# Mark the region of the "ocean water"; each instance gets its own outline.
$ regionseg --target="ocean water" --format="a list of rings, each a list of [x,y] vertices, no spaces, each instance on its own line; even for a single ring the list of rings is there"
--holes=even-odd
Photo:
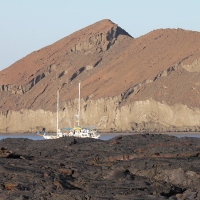
[[[26,138],[34,140],[43,140],[45,139],[41,136],[37,135],[37,133],[33,134],[32,132],[32,134],[28,133],[23,133],[25,134],[0,134],[0,140],[6,138]],[[178,137],[191,137],[200,138],[200,133],[192,132],[169,132],[167,133],[163,133],[165,134],[172,135]],[[138,133],[102,133],[100,137],[101,140],[108,140],[116,136],[123,135],[133,135]]]

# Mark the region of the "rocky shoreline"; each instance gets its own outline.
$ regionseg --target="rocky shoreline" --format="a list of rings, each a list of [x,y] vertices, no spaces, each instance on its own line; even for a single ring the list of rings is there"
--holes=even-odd
[[[139,134],[135,135],[118,136],[106,141],[102,140],[74,138],[62,138],[54,140],[40,140],[36,141],[22,138],[9,138],[0,140],[0,199],[8,200],[39,199],[50,199],[55,200],[67,199],[71,200],[80,199],[88,200],[113,199],[125,200],[144,199],[179,199],[177,200],[189,199],[200,200],[200,138],[193,138],[187,137],[179,138],[172,136],[161,134]]]

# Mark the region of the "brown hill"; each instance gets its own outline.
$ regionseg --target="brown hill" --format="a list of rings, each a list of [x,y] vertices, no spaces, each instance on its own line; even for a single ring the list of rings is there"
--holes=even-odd
[[[142,118],[145,114],[145,119],[138,120],[142,127],[146,125],[147,121],[160,124],[163,126],[177,126],[168,122],[160,122],[163,115],[163,109],[159,107],[163,104],[170,106],[180,105],[185,106],[189,109],[199,109],[200,105],[199,97],[200,87],[200,81],[198,80],[200,68],[200,32],[188,31],[180,29],[163,29],[155,30],[145,35],[135,39],[124,30],[109,20],[103,20],[96,23],[74,33],[50,45],[32,53],[23,58],[4,70],[0,71],[0,111],[5,114],[11,111],[32,110],[36,110],[41,109],[45,111],[56,112],[56,90],[60,89],[60,96],[61,108],[65,115],[69,114],[69,106],[73,107],[74,112],[76,108],[76,102],[73,100],[78,97],[78,82],[81,81],[81,97],[84,102],[81,111],[85,118],[89,118],[85,112],[89,107],[91,111],[91,101],[96,101],[97,107],[99,101],[103,99],[104,104],[98,112],[93,106],[94,111],[93,115],[98,115],[94,112],[103,113],[95,119],[94,125],[102,122],[102,117],[106,116],[105,124],[114,124],[105,126],[111,128],[113,126],[119,129],[123,125],[115,124],[120,112],[120,120],[124,119],[121,114],[122,110],[127,106],[129,111],[123,112],[134,112],[139,113],[132,104],[139,102],[154,101],[152,102],[162,103],[155,107],[150,109],[151,111],[144,110],[143,114],[137,116],[137,118]],[[132,121],[124,122],[128,129],[135,130],[138,123],[136,119],[132,119]],[[111,118],[110,112],[114,112],[113,109],[118,110]],[[188,127],[183,122],[180,126]],[[145,112],[149,113],[149,117],[146,116]],[[108,103],[108,99],[113,101]],[[197,127],[198,123],[194,125]]]
[[[12,100],[12,105],[8,101],[4,102],[4,109],[16,109],[18,110],[24,108],[35,109],[39,108],[48,109],[52,108],[52,104],[41,106],[41,101],[45,100],[47,102],[54,102],[55,98],[51,101],[52,93],[56,93],[58,87],[61,91],[62,95],[61,96],[63,100],[66,100],[77,97],[77,81],[82,81],[82,95],[85,96],[92,94],[96,96],[98,91],[99,95],[102,91],[100,90],[95,91],[102,81],[98,81],[100,75],[95,73],[102,71],[110,59],[109,50],[112,45],[123,40],[130,40],[131,36],[115,24],[108,20],[103,20],[94,24],[74,33],[68,37],[64,38],[53,44],[43,48],[23,58],[4,70],[0,72],[1,82],[3,92],[10,91],[10,95],[14,93],[17,94],[8,99]],[[37,95],[37,102],[33,102],[33,100]],[[102,68],[99,63],[105,63]]]

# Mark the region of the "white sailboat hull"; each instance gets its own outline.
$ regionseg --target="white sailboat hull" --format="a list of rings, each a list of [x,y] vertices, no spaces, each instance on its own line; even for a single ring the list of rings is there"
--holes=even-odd
[[[46,139],[57,139],[58,137],[57,136],[49,135],[43,135],[43,138]]]

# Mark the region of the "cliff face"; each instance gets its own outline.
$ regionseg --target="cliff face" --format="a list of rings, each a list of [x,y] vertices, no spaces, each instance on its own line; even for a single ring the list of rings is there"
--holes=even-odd
[[[200,111],[198,108],[194,109],[189,109],[186,105],[176,104],[172,106],[152,100],[140,101],[133,102],[120,108],[117,106],[118,102],[117,99],[109,98],[111,99],[104,99],[92,100],[88,102],[82,100],[83,105],[81,107],[81,118],[80,122],[85,126],[96,125],[101,132],[106,132],[113,131],[122,132],[126,131],[133,132],[162,132],[173,131],[171,132],[180,131],[200,131],[199,123],[200,119]],[[32,110],[24,109],[20,111],[10,111],[6,114],[1,113],[0,118],[0,132],[16,133],[17,132],[36,132],[45,128],[48,132],[52,132],[56,130],[56,112],[46,111],[42,109]],[[67,102],[68,109],[59,111],[59,126],[64,127],[68,126],[72,127],[76,124],[75,115],[77,112],[75,108],[74,101],[70,102]]]
[[[56,131],[56,90],[60,90],[59,122],[60,126],[73,126],[75,122],[74,117],[77,112],[78,82],[81,81],[81,125],[96,125],[102,131],[184,131],[196,131],[200,129],[199,101],[200,83],[199,79],[200,65],[200,33],[178,29],[162,29],[153,31],[145,35],[135,39],[124,30],[109,20],[103,20],[70,35],[50,45],[28,55],[0,72],[0,132],[34,132],[41,128],[45,127],[47,131]]]

